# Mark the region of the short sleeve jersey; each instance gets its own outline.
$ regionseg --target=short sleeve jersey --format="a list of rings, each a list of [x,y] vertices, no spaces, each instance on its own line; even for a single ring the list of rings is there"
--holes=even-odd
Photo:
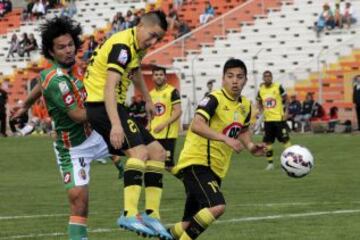
[[[284,89],[280,84],[276,83],[272,83],[271,87],[267,87],[263,84],[261,85],[257,96],[257,100],[261,102],[264,110],[264,121],[268,122],[275,121],[283,121],[284,119],[284,113],[283,98],[286,94],[285,90]]]
[[[250,126],[251,112],[251,104],[249,100],[242,96],[238,99],[234,99],[227,93],[225,89],[221,89],[213,92],[206,97],[200,102],[196,112],[208,121],[209,127],[215,131],[236,139],[242,131],[244,131]],[[177,166],[175,168],[175,172],[191,165],[197,165],[210,166],[213,171],[221,178],[224,178],[228,170],[233,151],[229,146],[222,142],[207,139],[189,130],[186,137],[184,147],[180,154]]]
[[[150,124],[150,130],[152,135],[157,139],[161,139],[176,138],[178,137],[179,127],[180,122],[179,119],[168,126],[168,127],[157,133],[153,131],[156,126],[170,118],[173,110],[173,105],[181,103],[179,91],[171,85],[167,84],[160,89],[153,89],[150,93],[153,102],[155,107],[155,115]]]
[[[117,72],[121,74],[121,80],[116,89],[116,94],[117,102],[123,105],[126,99],[126,94],[132,78],[135,72],[140,66],[140,64],[145,52],[139,49],[136,37],[136,27],[135,27],[117,33],[113,35],[102,44],[97,47],[93,53],[86,71],[84,81],[85,87],[88,94],[87,102],[104,102],[104,90],[107,77],[107,72],[108,70]]]

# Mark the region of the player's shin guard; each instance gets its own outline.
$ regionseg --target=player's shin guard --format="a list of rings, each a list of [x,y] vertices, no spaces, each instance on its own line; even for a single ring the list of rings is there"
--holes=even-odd
[[[163,184],[163,180],[164,162],[150,160],[146,162],[146,170],[144,175],[145,191],[145,205],[146,213],[152,217],[160,219],[159,209],[161,200]]]
[[[269,145],[267,145],[266,148],[267,148],[266,151],[266,158],[269,164],[272,164],[273,162],[273,149],[271,144]]]
[[[172,226],[169,230],[171,234],[174,238],[176,240],[180,239],[180,238],[184,232],[185,230],[183,229],[182,222],[179,222]]]
[[[88,239],[87,236],[87,228],[86,221],[87,223],[87,218],[78,216],[71,216],[69,222],[68,230],[69,236],[69,240],[84,240]]]
[[[198,212],[192,219],[190,222],[190,224],[181,237],[180,240],[192,240],[197,238],[201,233],[207,229],[209,225],[211,225],[215,220],[215,218],[208,208],[204,208]]]
[[[292,146],[291,142],[289,141],[288,141],[284,143],[284,149],[288,148],[288,147]]]
[[[129,158],[126,163],[124,175],[124,208],[125,210],[124,215],[128,217],[136,216],[138,213],[138,206],[139,198],[141,193],[143,173],[145,169],[145,163],[139,159],[133,158]]]

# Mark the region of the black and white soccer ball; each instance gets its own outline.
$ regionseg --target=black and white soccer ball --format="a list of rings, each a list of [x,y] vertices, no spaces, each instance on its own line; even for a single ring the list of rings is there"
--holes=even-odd
[[[295,178],[300,178],[305,176],[309,174],[314,165],[314,159],[312,153],[305,147],[298,145],[294,145],[290,147],[284,150],[284,151],[281,155],[281,165],[283,169],[288,175],[289,176]]]

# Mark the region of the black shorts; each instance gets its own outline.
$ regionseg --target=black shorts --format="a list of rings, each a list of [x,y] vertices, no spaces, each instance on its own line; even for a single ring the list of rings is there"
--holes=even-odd
[[[90,123],[93,129],[97,131],[103,138],[107,144],[110,154],[117,155],[124,155],[124,150],[130,149],[137,146],[142,144],[147,145],[155,140],[151,134],[142,125],[137,123],[132,117],[130,117],[124,105],[118,104],[117,107],[118,112],[122,127],[124,131],[125,139],[121,149],[114,149],[111,144],[110,139],[111,123],[108,117],[105,106],[103,102],[97,103],[86,103],[87,116]]]
[[[157,139],[158,142],[163,146],[166,151],[166,155],[167,155],[165,163],[166,168],[167,167],[173,167],[175,166],[174,155],[176,143],[176,139],[174,138],[171,138],[167,139]]]
[[[264,124],[264,128],[265,134],[263,140],[263,142],[268,143],[274,143],[276,138],[279,142],[285,143],[289,141],[289,129],[287,123],[284,121],[280,121],[276,122],[265,122]]]
[[[209,167],[197,165],[193,165],[184,169],[180,172],[181,178],[184,184],[187,197],[184,212],[183,221],[190,221],[193,216],[199,211],[204,208],[208,208],[216,206],[225,204],[225,200],[223,195],[220,190],[221,186],[221,180]]]

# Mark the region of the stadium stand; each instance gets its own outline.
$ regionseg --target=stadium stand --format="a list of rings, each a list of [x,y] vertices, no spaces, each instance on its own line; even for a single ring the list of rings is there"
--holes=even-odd
[[[24,99],[26,94],[28,81],[36,77],[43,63],[41,60],[40,52],[38,51],[31,55],[31,57],[24,57],[6,58],[9,49],[10,41],[12,34],[15,33],[19,35],[24,32],[29,33],[34,33],[37,41],[40,45],[41,41],[39,34],[39,26],[42,20],[36,21],[28,21],[20,22],[20,15],[16,15],[19,19],[19,24],[10,29],[4,34],[0,36],[0,81],[9,81],[9,105],[13,105],[17,99]],[[77,6],[77,13],[73,18],[80,22],[83,27],[85,37],[92,34],[96,33],[96,36],[103,35],[104,31],[103,30],[96,32],[97,29],[107,29],[114,15],[118,12],[123,12],[123,13],[132,8],[136,9],[145,7],[144,1],[138,0],[115,1],[110,4],[109,1],[101,0],[94,0],[90,1],[84,0],[79,0],[76,2]],[[61,9],[53,9],[45,16],[48,18],[61,14]],[[87,46],[86,41],[83,46]],[[19,9],[15,12],[19,13]]]
[[[350,53],[352,49],[359,48],[360,41],[356,41],[356,35],[360,30],[359,25],[355,25],[348,29],[337,29],[325,31],[318,39],[313,29],[314,23],[317,19],[325,1],[307,1],[296,0],[292,1],[266,1],[266,5],[272,2],[273,7],[266,8],[267,15],[258,13],[261,6],[261,1],[249,1],[234,8],[222,16],[218,17],[210,23],[199,28],[173,43],[164,46],[148,56],[145,60],[151,63],[161,63],[181,70],[182,74],[181,87],[182,97],[188,99],[192,102],[196,102],[204,96],[206,81],[215,80],[215,87],[220,85],[222,63],[230,57],[239,57],[246,61],[249,71],[249,83],[244,93],[253,100],[256,90],[256,86],[261,80],[261,72],[269,68],[274,74],[274,79],[279,80],[287,89],[293,89],[297,80],[305,79],[310,73],[318,71],[319,67],[317,63],[320,58],[321,65],[336,62],[339,57]],[[241,24],[241,28],[235,28],[229,24],[230,20],[236,16],[244,16],[244,10],[248,11],[253,4],[254,21],[249,21],[238,19],[236,24]],[[355,9],[360,9],[360,1],[356,0],[351,2]],[[163,60],[175,55],[180,57],[168,60]],[[339,46],[338,51],[328,51]],[[325,96],[326,102],[332,95]],[[275,7],[281,2],[281,8]],[[223,24],[225,29],[221,31]],[[198,34],[203,36],[197,38]],[[202,43],[198,43],[199,38]]]

